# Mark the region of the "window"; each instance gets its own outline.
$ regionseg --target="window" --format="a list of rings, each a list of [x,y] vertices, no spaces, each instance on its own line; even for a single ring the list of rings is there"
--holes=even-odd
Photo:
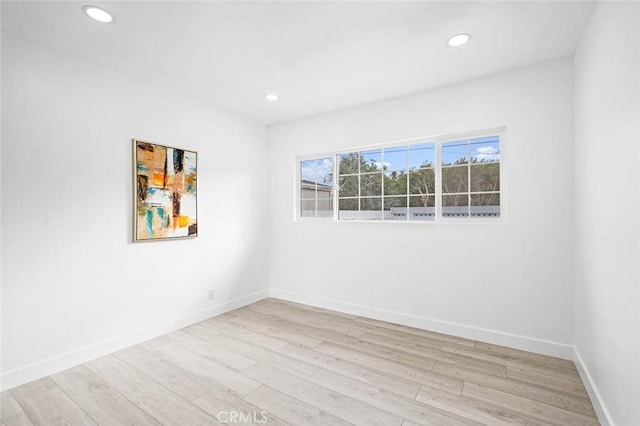
[[[500,217],[500,191],[499,136],[488,137],[442,143],[441,149],[442,197],[442,217]]]
[[[500,169],[500,135],[496,132],[485,136],[461,139],[439,138],[411,143],[397,144],[349,152],[342,152],[329,157],[300,161],[300,204],[299,217],[322,217],[340,220],[391,221],[432,221],[462,218],[498,218],[501,214]],[[338,210],[334,213],[333,202],[337,203]]]
[[[333,168],[334,160],[331,156],[326,158],[312,159],[300,161],[299,180],[300,217],[304,218],[313,217],[333,217],[334,192],[333,183]]]

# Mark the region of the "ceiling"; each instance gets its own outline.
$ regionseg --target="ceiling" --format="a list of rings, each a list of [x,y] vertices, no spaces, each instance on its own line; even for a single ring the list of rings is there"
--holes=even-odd
[[[593,9],[594,3],[562,1],[552,2],[261,2],[111,2],[88,0],[84,2],[2,2],[2,30],[64,51],[104,67],[200,100],[220,108],[269,124],[417,92],[573,54]],[[101,24],[87,18],[80,9],[85,3],[100,6],[115,14],[115,24]],[[470,44],[451,49],[445,43],[448,37],[459,32],[472,33]],[[271,91],[281,96],[278,102],[267,102],[263,96]]]

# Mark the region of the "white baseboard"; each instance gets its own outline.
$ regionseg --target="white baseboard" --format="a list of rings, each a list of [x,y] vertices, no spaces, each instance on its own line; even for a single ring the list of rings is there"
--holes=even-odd
[[[588,369],[578,351],[574,346],[574,355],[573,359],[579,374],[584,384],[597,415],[602,426],[614,426],[614,425],[609,412],[601,397],[601,395]]]
[[[147,328],[123,335],[106,341],[91,345],[12,370],[2,374],[0,381],[0,391],[4,391],[20,385],[58,372],[92,360],[185,327],[190,325],[258,301],[269,296],[269,290],[263,290],[222,303],[187,315],[162,322]]]
[[[573,360],[573,347],[570,345],[517,335],[444,321],[387,310],[375,308],[301,294],[283,290],[270,288],[270,296],[272,297],[313,306],[370,318],[461,337],[522,350],[561,358],[569,360]]]

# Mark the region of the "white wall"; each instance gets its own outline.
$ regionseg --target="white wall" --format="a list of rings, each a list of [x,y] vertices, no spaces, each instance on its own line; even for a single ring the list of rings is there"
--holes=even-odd
[[[598,4],[575,56],[575,214],[576,255],[575,260],[576,294],[575,342],[578,365],[582,368],[595,401],[599,403],[601,421],[622,426],[640,424],[640,354],[638,346],[640,338],[639,210],[640,78],[640,3],[607,3]]]
[[[541,352],[570,358],[573,330],[573,191],[572,66],[569,58],[432,91],[273,126],[269,133],[269,189],[271,214],[270,275],[272,295]],[[507,222],[493,225],[449,225],[374,223],[294,222],[294,156],[404,139],[449,134],[507,125],[507,133],[503,151],[503,166],[507,168],[504,192],[508,213]]]
[[[2,370],[4,389],[210,316],[221,311],[266,296],[268,287],[266,167],[266,127],[206,106],[3,33],[2,46],[2,321]],[[132,141],[134,137],[199,151],[199,238],[191,240],[132,244]],[[207,288],[215,288],[217,300],[207,301]]]

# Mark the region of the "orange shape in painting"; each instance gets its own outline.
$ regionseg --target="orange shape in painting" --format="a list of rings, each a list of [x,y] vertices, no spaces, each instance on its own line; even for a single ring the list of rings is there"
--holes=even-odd
[[[188,216],[179,216],[178,219],[178,226],[182,228],[182,227],[186,227],[189,225],[189,221],[190,217]]]
[[[164,174],[162,173],[153,173],[153,179],[152,177],[153,185],[155,186],[162,187],[164,184]]]

